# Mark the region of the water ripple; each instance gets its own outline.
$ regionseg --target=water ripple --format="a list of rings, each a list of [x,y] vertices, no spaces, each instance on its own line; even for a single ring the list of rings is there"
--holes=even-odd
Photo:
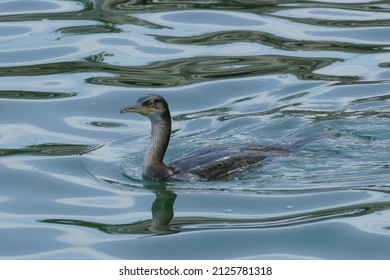
[[[389,155],[390,7],[386,0],[250,1],[246,0],[184,1],[116,1],[5,0],[0,2],[0,122],[1,232],[1,258],[122,258],[126,259],[241,258],[389,258],[389,180]],[[167,156],[168,162],[192,150],[210,145],[237,144],[289,145],[295,141],[324,131],[336,131],[335,136],[310,144],[291,156],[274,160],[243,173],[213,182],[184,182],[153,183],[142,179],[142,160],[150,134],[148,121],[139,116],[118,114],[122,106],[134,104],[139,97],[152,91],[164,95],[169,102],[173,119],[173,132]]]

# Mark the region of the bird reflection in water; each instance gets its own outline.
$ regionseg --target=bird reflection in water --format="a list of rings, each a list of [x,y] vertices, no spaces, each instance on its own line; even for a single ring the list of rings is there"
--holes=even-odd
[[[146,181],[144,187],[154,193],[156,197],[151,206],[152,218],[124,224],[108,224],[92,222],[84,220],[68,219],[47,219],[39,221],[45,223],[60,224],[93,228],[109,234],[142,235],[140,236],[173,234],[175,233],[201,231],[218,229],[229,230],[257,229],[299,225],[332,219],[359,216],[373,213],[379,209],[374,205],[354,205],[354,204],[342,206],[336,205],[326,208],[310,210],[306,209],[299,211],[285,211],[260,217],[256,214],[250,215],[246,218],[238,218],[229,216],[225,217],[199,216],[174,217],[174,205],[177,195],[173,190],[169,190],[165,182]]]
[[[112,234],[168,234],[177,232],[175,226],[171,226],[170,224],[174,216],[174,205],[177,195],[176,193],[166,188],[166,182],[159,182],[148,180],[144,180],[144,188],[152,191],[155,195],[155,199],[151,206],[152,218],[127,224],[116,224],[118,225],[98,223],[80,220],[68,219],[48,219],[42,220],[39,222],[58,224],[64,224],[98,229],[100,231]]]

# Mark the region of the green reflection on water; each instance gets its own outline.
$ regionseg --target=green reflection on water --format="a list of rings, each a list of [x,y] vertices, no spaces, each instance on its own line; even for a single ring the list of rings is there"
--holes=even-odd
[[[87,145],[68,144],[54,143],[44,143],[46,144],[32,145],[20,148],[8,149],[0,149],[0,156],[7,156],[23,154],[35,155],[50,156],[58,156],[77,155],[81,155],[93,151],[101,146],[97,144]]]
[[[94,84],[124,86],[139,87],[167,87],[188,85],[201,82],[237,78],[250,77],[262,75],[283,74],[293,74],[304,80],[355,80],[355,77],[345,77],[315,74],[313,71],[329,65],[341,59],[331,58],[308,58],[285,56],[247,56],[233,57],[229,56],[219,57],[208,57],[190,58],[155,62],[148,65],[140,66],[120,66],[101,63],[94,63],[104,59],[104,56],[100,55],[97,57],[89,57],[84,61],[65,62],[36,65],[30,65],[13,67],[13,73],[9,72],[8,68],[0,68],[0,76],[11,76],[18,75],[23,76],[89,72],[96,73],[103,72],[111,75],[108,77],[93,77],[85,79],[89,83]]]
[[[11,99],[52,99],[63,98],[72,97],[76,95],[76,93],[53,92],[37,92],[33,91],[13,90],[3,90],[1,91],[0,92],[0,98]]]

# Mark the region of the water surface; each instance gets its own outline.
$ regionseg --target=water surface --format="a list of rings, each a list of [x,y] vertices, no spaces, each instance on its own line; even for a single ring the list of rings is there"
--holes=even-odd
[[[104,0],[86,1],[19,1],[0,2],[0,216],[0,259],[374,259],[390,259],[390,163],[390,102],[390,5],[385,1],[358,0],[354,1],[127,1]],[[143,155],[149,139],[149,121],[141,116],[119,113],[120,107],[134,104],[139,97],[151,92],[163,95],[169,102],[173,119],[173,134],[166,158],[168,162],[194,149],[210,145],[239,144],[289,145],[302,138],[329,131],[336,135],[314,142],[288,157],[278,158],[245,172],[210,182],[175,182],[159,183],[143,180],[141,175]]]

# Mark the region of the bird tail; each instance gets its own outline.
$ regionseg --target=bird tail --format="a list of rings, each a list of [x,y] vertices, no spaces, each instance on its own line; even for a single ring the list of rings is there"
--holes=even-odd
[[[306,138],[299,140],[290,145],[290,147],[289,147],[291,151],[296,151],[303,147],[304,146],[312,142],[325,138],[333,136],[337,133],[333,131],[329,131],[331,132],[326,132],[317,134],[313,136],[310,136]]]

